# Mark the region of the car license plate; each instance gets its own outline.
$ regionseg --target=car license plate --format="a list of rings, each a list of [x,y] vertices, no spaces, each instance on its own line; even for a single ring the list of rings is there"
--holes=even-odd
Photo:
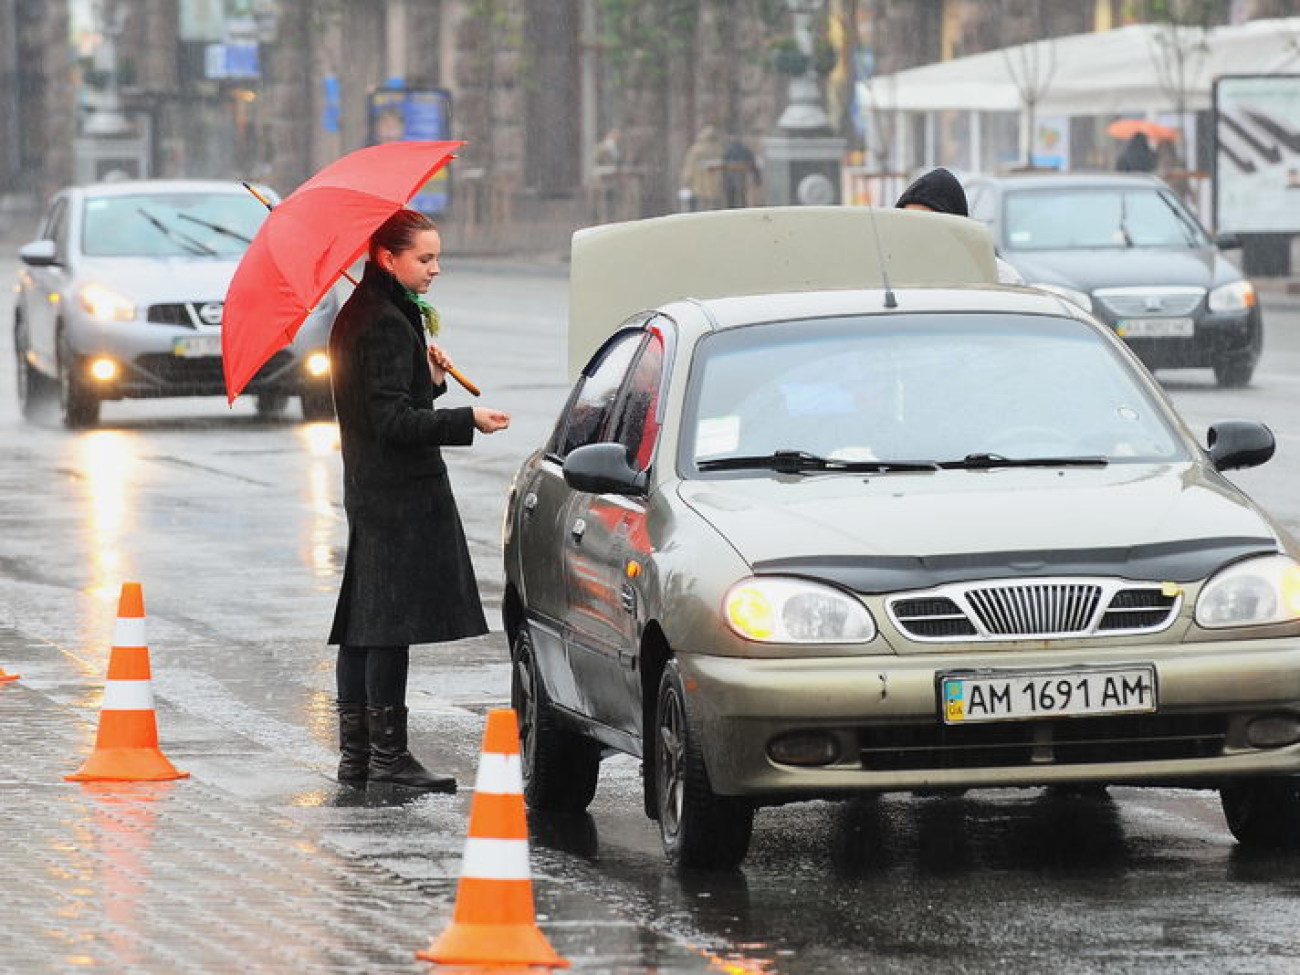
[[[221,355],[221,336],[217,334],[179,337],[174,339],[172,349],[174,355],[182,357],[212,357]]]
[[[940,680],[941,707],[945,724],[961,724],[1046,717],[1152,712],[1156,710],[1156,687],[1154,666],[1142,665],[1129,667],[1017,672],[995,671],[944,674]]]
[[[1195,330],[1194,319],[1185,317],[1181,318],[1140,318],[1119,320],[1115,331],[1122,337],[1158,338],[1169,337],[1193,337]]]

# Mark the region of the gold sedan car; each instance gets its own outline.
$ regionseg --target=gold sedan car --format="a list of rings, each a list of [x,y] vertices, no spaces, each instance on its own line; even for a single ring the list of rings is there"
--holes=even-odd
[[[579,378],[550,438],[515,474],[505,519],[506,619],[523,744],[526,800],[536,809],[583,810],[594,796],[601,756],[615,750],[642,758],[646,812],[658,821],[667,857],[683,867],[732,867],[746,855],[757,807],[886,791],[1108,784],[1219,787],[1231,832],[1246,845],[1292,844],[1300,831],[1300,547],[1221,472],[1266,462],[1275,446],[1267,427],[1241,420],[1215,424],[1199,446],[1146,370],[1111,330],[1055,294],[994,285],[988,236],[971,220],[930,214],[803,208],[686,215],[583,231],[574,240],[570,337]]]

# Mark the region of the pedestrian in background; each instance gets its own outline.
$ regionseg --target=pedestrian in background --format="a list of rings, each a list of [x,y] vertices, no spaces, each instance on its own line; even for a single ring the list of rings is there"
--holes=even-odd
[[[711,125],[704,125],[685,155],[680,173],[681,197],[688,204],[685,208],[691,210],[711,210],[719,208],[722,202],[722,176],[724,147],[717,129]]]
[[[723,153],[723,173],[724,205],[729,208],[742,208],[751,205],[757,190],[761,183],[761,176],[754,153],[748,147],[739,137],[732,135]]]
[[[896,203],[897,208],[922,210],[969,217],[969,204],[964,188],[955,175],[945,168],[937,167],[914,180],[903,192]],[[1025,284],[1023,276],[1009,263],[995,253],[995,262],[998,283],[1021,285]]]
[[[1157,165],[1157,157],[1145,133],[1138,132],[1131,136],[1116,161],[1115,170],[1125,172],[1154,172]]]
[[[432,401],[446,390],[445,370],[453,365],[443,351],[426,340],[426,315],[433,316],[422,296],[440,270],[441,237],[425,215],[404,208],[373,233],[363,279],[338,314],[329,341],[334,401],[339,424],[344,475],[344,502],[349,528],[346,562],[329,643],[339,645],[336,669],[341,756],[338,779],[346,784],[386,783],[433,791],[456,791],[455,778],[428,771],[408,750],[406,693],[410,644],[449,642],[487,632],[471,561],[440,447],[471,445],[475,432],[491,433],[509,426],[508,413],[480,407],[435,409]]]

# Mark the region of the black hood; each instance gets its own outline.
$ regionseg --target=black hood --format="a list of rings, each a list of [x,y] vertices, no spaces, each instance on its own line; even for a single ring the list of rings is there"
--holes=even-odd
[[[965,216],[969,216],[967,198],[964,190],[957,178],[947,169],[939,167],[921,176],[910,185],[898,199],[896,207],[903,208],[910,204],[921,204],[937,212]]]

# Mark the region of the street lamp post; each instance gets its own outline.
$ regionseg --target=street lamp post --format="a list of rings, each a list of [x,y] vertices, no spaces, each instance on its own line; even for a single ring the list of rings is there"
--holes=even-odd
[[[777,133],[764,140],[766,196],[769,205],[826,205],[840,203],[840,171],[846,140],[833,135],[833,128],[825,108],[818,75],[814,26],[825,5],[825,0],[784,0],[791,14],[795,43],[803,56],[804,70],[789,81],[788,103],[777,124]]]

